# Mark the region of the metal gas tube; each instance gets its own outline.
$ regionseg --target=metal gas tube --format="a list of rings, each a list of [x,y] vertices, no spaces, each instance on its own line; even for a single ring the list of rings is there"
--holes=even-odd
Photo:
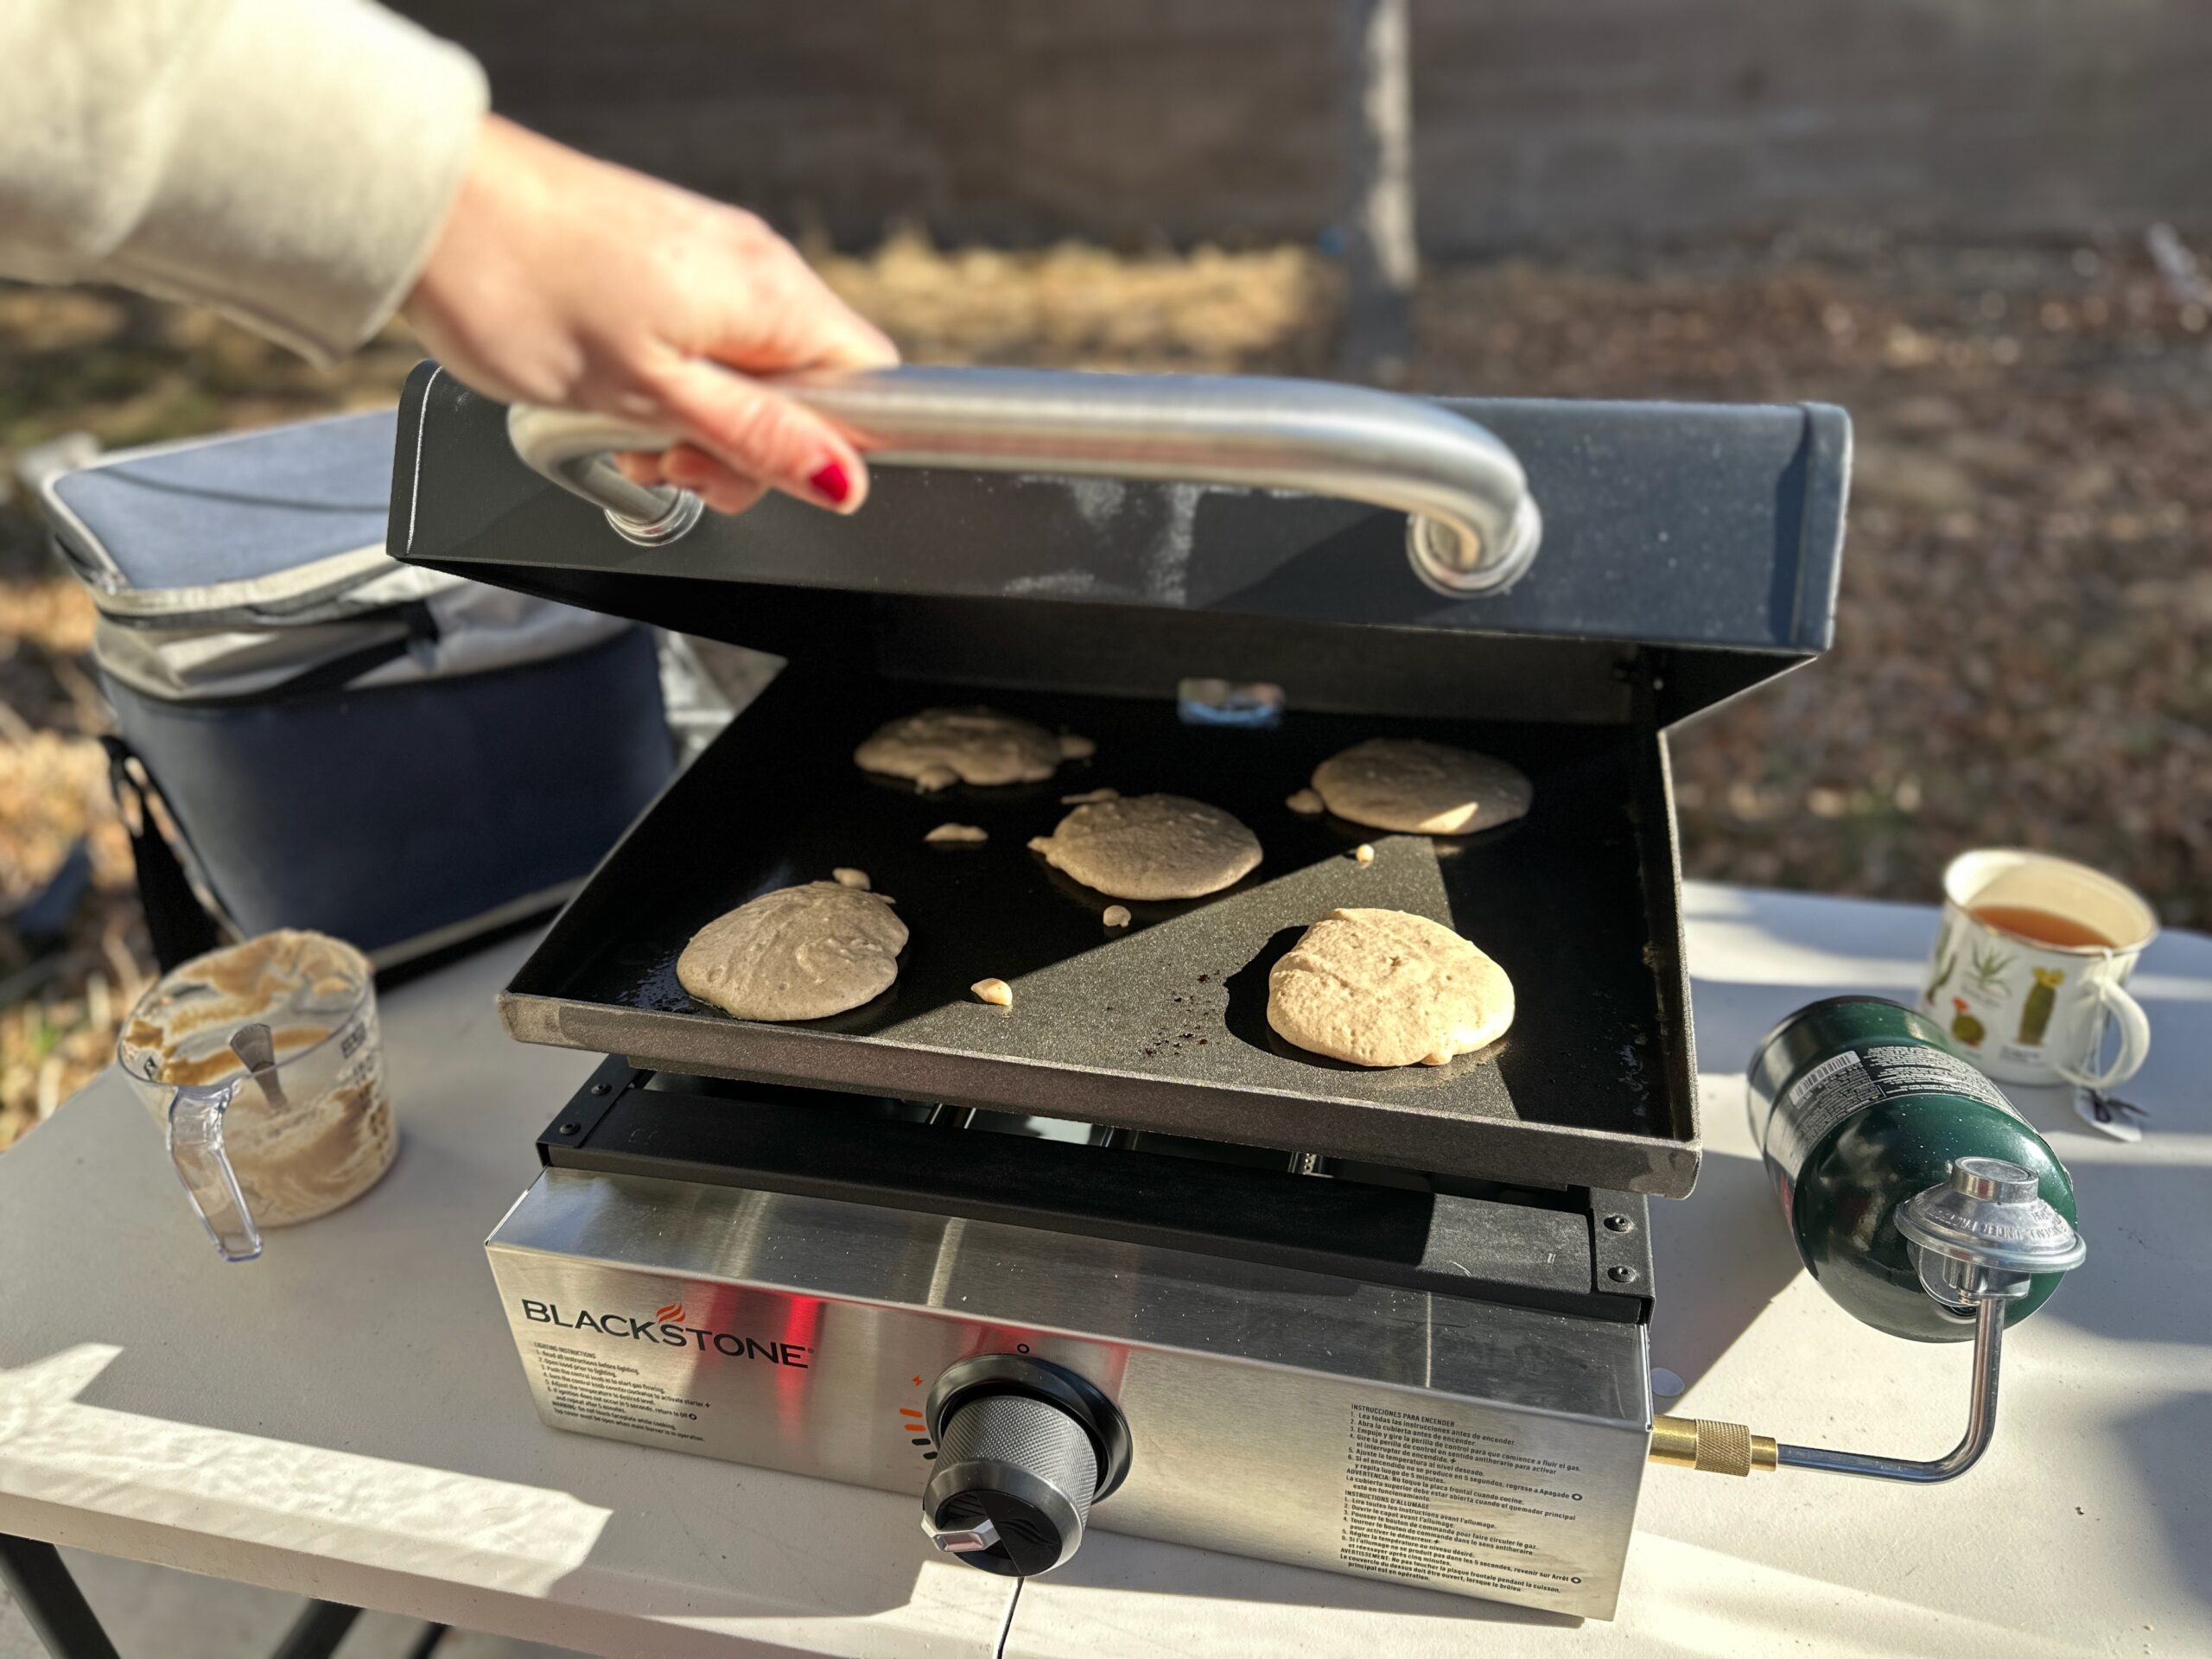
[[[1748,1433],[1738,1425],[1662,1416],[1655,1420],[1652,1460],[1707,1471],[1745,1475],[1756,1470],[1794,1467],[1916,1484],[1943,1482],[1963,1473],[1979,1459],[1993,1436],[2006,1303],[2027,1294],[2033,1276],[2068,1271],[2083,1261],[2086,1249],[2072,1225],[2038,1194],[2035,1174],[2019,1166],[1987,1157],[1962,1157],[1953,1161],[1947,1182],[1919,1192],[1899,1210],[1897,1226],[1910,1244],[1925,1293],[1948,1310],[1974,1320],[1974,1363],[1967,1427],[1959,1444],[1943,1457],[1923,1460],[1800,1446]]]

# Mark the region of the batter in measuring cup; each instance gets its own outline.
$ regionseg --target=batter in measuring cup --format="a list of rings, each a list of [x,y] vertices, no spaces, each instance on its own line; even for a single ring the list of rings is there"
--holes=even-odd
[[[372,1186],[394,1160],[397,1139],[385,1080],[370,965],[353,946],[315,932],[285,930],[195,957],[164,976],[134,1010],[118,1042],[118,1060],[157,1116],[165,1118],[175,1089],[237,1084],[223,1120],[223,1144],[255,1222],[264,1227],[304,1221],[337,1209]],[[242,1027],[266,1027],[276,1065],[268,1087],[231,1046]]]

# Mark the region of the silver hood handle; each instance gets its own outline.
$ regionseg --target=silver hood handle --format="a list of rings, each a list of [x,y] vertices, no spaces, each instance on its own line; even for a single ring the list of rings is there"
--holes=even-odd
[[[1341,497],[1408,513],[1408,555],[1429,585],[1453,595],[1501,589],[1525,571],[1541,541],[1541,518],[1521,466],[1510,449],[1483,427],[1425,400],[1327,382],[1243,377],[1128,375],[1023,369],[904,367],[780,376],[770,384],[848,431],[873,464],[1217,484]],[[508,412],[509,435],[520,459],[550,480],[603,509],[614,530],[643,545],[674,541],[697,523],[702,506],[690,491],[632,484],[608,459],[613,451],[663,449],[675,436],[603,416],[517,404]]]

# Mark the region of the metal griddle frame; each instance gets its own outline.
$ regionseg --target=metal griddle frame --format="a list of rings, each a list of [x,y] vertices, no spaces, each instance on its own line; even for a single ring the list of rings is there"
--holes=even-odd
[[[1223,1151],[1121,1130],[1083,1144],[985,1131],[979,1114],[941,1108],[925,1116],[897,1115],[894,1103],[814,1096],[804,1090],[658,1076],[615,1058],[604,1062],[546,1126],[537,1144],[541,1164],[552,1167],[710,1184],[1037,1228],[1625,1323],[1648,1321],[1653,1287],[1647,1200],[1641,1194],[1585,1187],[1536,1189],[1402,1177],[1387,1169],[1192,1155]]]
[[[1533,1185],[1686,1195],[1699,1162],[1696,1090],[1663,727],[1815,655],[1829,639],[1848,458],[1848,427],[1834,410],[1490,403],[1456,404],[1513,446],[1545,511],[1545,546],[1530,572],[1506,594],[1452,602],[1407,572],[1402,517],[1338,501],[1135,486],[1103,498],[1093,482],[887,470],[857,520],[772,501],[736,522],[710,520],[675,547],[639,548],[512,458],[501,410],[424,367],[409,383],[396,461],[392,550],[408,561],[781,653],[794,665],[629,832],[513,981],[502,1007],[517,1037],[624,1055],[643,1067],[1017,1111]],[[1046,891],[1039,864],[1018,906],[971,892],[969,911],[927,912],[956,895],[909,865],[926,818],[983,821],[957,791],[930,804],[857,773],[846,757],[868,722],[934,702],[984,700],[1099,737],[1100,760],[1033,790],[1047,830],[1058,793],[1102,784],[1205,795],[1252,822],[1270,858],[1243,887],[1146,923],[1102,950],[1095,895]],[[1480,868],[1522,912],[1502,935],[1524,1011],[1497,1056],[1388,1075],[1303,1062],[1245,1022],[1235,1065],[1116,1049],[1117,988],[1180,968],[1250,976],[1281,931],[1340,903],[1389,903],[1457,920],[1463,874]],[[917,928],[892,1004],[804,1027],[737,1022],[671,995],[673,952],[710,915],[769,887],[825,875],[831,862],[868,868]],[[1349,888],[1348,826],[1287,823],[1280,802],[1323,753],[1375,731],[1424,734],[1503,753],[1536,776],[1538,810],[1525,825],[1438,857],[1421,838],[1376,838],[1382,856]],[[1176,682],[1192,673],[1284,683],[1292,708],[1268,765],[1205,764],[1205,743],[1179,737],[1160,767],[1132,766],[1142,721],[1171,728]],[[968,977],[1036,973],[1033,1014],[1066,972],[1117,952],[1125,967],[1077,988],[1101,1019],[1010,1020],[963,1000]],[[1540,907],[1571,912],[1586,884],[1604,902],[1570,919],[1592,944],[1551,950]],[[947,955],[964,914],[982,917],[990,960]],[[785,806],[816,788],[836,798],[825,817]],[[1277,902],[1282,913],[1255,938],[1247,910]],[[1033,859],[995,837],[991,856]],[[1546,803],[1576,809],[1545,826]]]

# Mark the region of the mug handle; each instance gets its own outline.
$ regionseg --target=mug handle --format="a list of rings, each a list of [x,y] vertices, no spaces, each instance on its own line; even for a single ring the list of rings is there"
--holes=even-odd
[[[2068,1046],[2084,1057],[2078,1065],[2060,1061],[2053,1066],[2061,1077],[2081,1086],[2100,1092],[2115,1087],[2134,1076],[2146,1059],[2150,1043],[2148,1016],[2139,1003],[2118,982],[2097,973],[2084,986],[2094,994],[2082,1002],[2076,1019],[2076,1041]],[[2120,1033],[2120,1048],[2111,1065],[2101,1072],[2094,1071],[2107,1014],[2116,1019]]]
[[[262,1242],[224,1147],[223,1119],[245,1079],[234,1077],[219,1085],[178,1087],[172,1096],[168,1110],[168,1146],[175,1166],[188,1195],[220,1256],[227,1262],[249,1262],[261,1254]]]

